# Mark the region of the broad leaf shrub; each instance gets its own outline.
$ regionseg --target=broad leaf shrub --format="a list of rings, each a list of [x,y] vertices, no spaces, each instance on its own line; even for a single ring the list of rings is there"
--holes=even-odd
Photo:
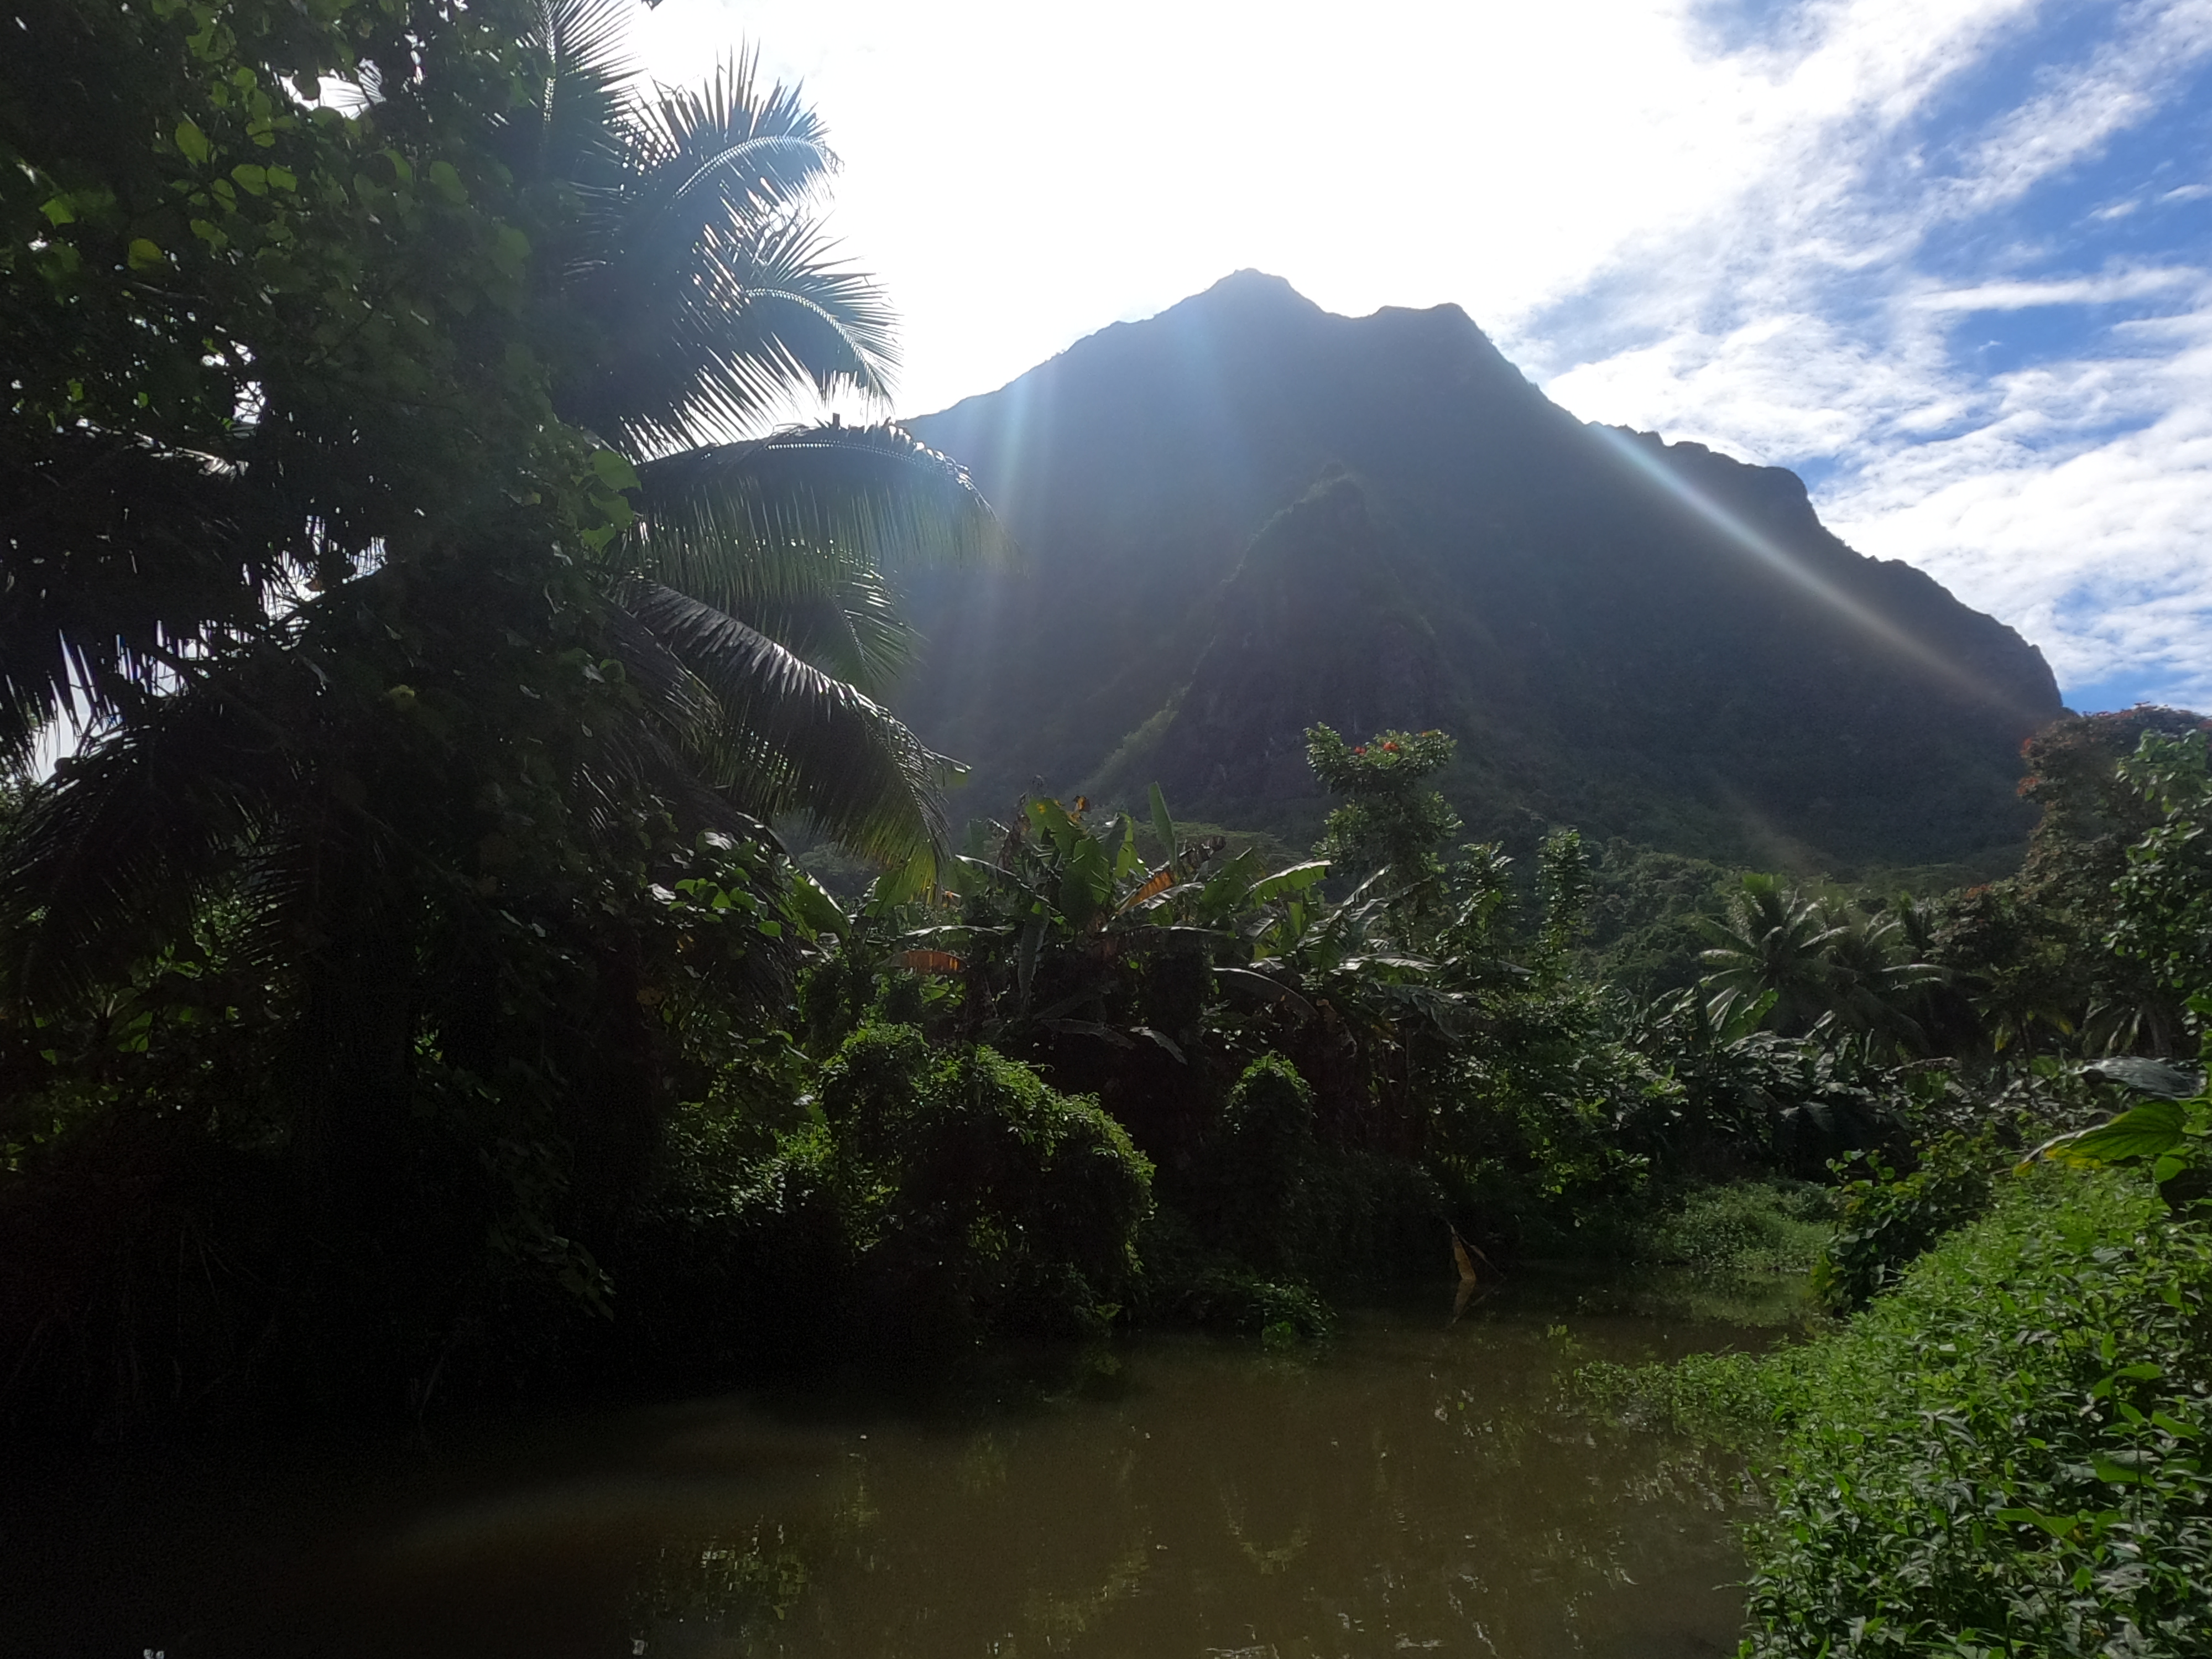
[[[806,1062],[773,1046],[735,1066],[713,1098],[678,1113],[662,1185],[622,1231],[610,1265],[623,1300],[587,1363],[605,1380],[633,1387],[714,1386],[732,1376],[807,1372],[842,1363],[953,1357],[994,1336],[1092,1337],[1103,1333],[1134,1295],[1139,1231],[1152,1210],[1152,1165],[1093,1100],[1053,1091],[1029,1067],[981,1046],[933,1047],[910,1026],[871,1025],[847,1040],[816,1074],[801,1105],[772,1104]]]
[[[1586,1369],[1582,1382],[1600,1398],[1749,1445],[1772,1505],[1746,1534],[1751,1568],[1744,1659],[1853,1659],[1853,1656],[2194,1656],[2212,1652],[2212,1486],[2202,1462],[2212,1416],[2212,1237],[2201,1224],[2172,1219],[2141,1176],[2039,1170],[2003,1186],[1991,1211],[1925,1255],[1847,1327],[1771,1356],[1711,1355],[1672,1367]]]
[[[1029,1067],[981,1046],[934,1050],[913,1027],[884,1026],[857,1033],[824,1071],[821,1088],[833,1173],[870,1293],[898,1323],[925,1330],[1079,1334],[1102,1331],[1121,1304],[1136,1268],[1135,1233],[1150,1206],[1152,1167],[1095,1100],[1054,1092]]]
[[[1862,1308],[1942,1237],[1986,1210],[1991,1200],[1991,1170],[1997,1155],[1989,1138],[1950,1135],[1921,1146],[1919,1167],[1902,1176],[1875,1154],[1866,1155],[1867,1173],[1845,1182],[1837,1200],[1838,1226],[1813,1267],[1813,1287],[1817,1298],[1839,1312]]]

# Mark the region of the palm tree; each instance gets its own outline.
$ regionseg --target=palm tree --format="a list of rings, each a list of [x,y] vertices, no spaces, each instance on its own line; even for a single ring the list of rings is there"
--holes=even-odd
[[[1714,1024],[1727,1026],[1763,1000],[1771,999],[1766,1022],[1785,1034],[1802,1034],[1829,1012],[1830,974],[1827,951],[1840,933],[1818,904],[1765,875],[1747,874],[1733,902],[1729,924],[1706,922],[1703,927],[1712,945],[1701,954],[1710,970],[1704,982]]]
[[[571,0],[549,10],[546,118],[532,138],[549,164],[569,159],[581,207],[550,260],[548,314],[586,324],[566,335],[595,343],[561,366],[556,404],[635,464],[636,525],[607,550],[602,568],[613,594],[712,696],[720,720],[714,775],[761,816],[797,806],[859,850],[895,858],[939,836],[933,785],[938,763],[874,699],[907,662],[912,645],[885,582],[894,566],[992,556],[1005,545],[995,521],[960,469],[893,428],[826,424],[740,438],[794,390],[884,392],[892,362],[888,311],[872,284],[832,262],[811,211],[833,161],[813,113],[785,88],[760,88],[749,59],[725,67],[705,90],[610,97],[626,80],[608,45],[615,0]]]
[[[1826,948],[1828,1009],[1815,1026],[1815,1032],[1852,1033],[1875,1047],[1925,1050],[1929,1035],[1921,1018],[1929,989],[1948,979],[1943,969],[1926,962],[1917,946],[1921,931],[1893,908],[1870,915],[1856,909],[1825,913],[1833,925]]]
[[[568,211],[546,238],[540,307],[550,325],[556,409],[635,465],[635,526],[605,549],[600,568],[610,592],[708,696],[717,718],[709,775],[761,817],[797,808],[857,850],[895,859],[941,838],[933,787],[939,763],[875,701],[909,659],[913,638],[898,617],[887,578],[899,567],[988,559],[1008,549],[997,521],[960,468],[894,427],[823,423],[747,436],[797,393],[886,392],[894,361],[891,317],[878,289],[833,258],[817,215],[822,185],[836,165],[817,116],[791,88],[761,85],[752,57],[725,64],[702,89],[641,88],[618,50],[626,0],[558,0],[545,9],[544,95],[503,138],[519,174],[555,195]]]
[[[1946,971],[1922,959],[1923,917],[1889,908],[1873,915],[1808,897],[1765,875],[1747,875],[1732,907],[1730,925],[1705,924],[1712,945],[1702,954],[1711,970],[1702,983],[1716,1026],[1755,1018],[1784,1035],[1856,1038],[1868,1045],[1892,1049],[1924,1045],[1927,1035],[1917,1016],[1929,988],[1947,981]]]
[[[936,787],[944,765],[877,700],[912,648],[890,586],[898,568],[998,555],[1006,538],[963,471],[890,425],[760,430],[793,394],[884,391],[892,363],[890,314],[873,283],[834,262],[818,229],[818,190],[834,163],[812,112],[740,59],[698,92],[639,88],[615,58],[616,0],[556,0],[541,12],[542,99],[495,131],[532,234],[532,319],[561,418],[599,444],[598,477],[630,505],[626,528],[550,561],[529,514],[463,546],[404,550],[197,656],[171,653],[161,694],[139,699],[32,799],[0,848],[0,985],[15,1002],[67,1003],[148,958],[213,896],[248,913],[239,936],[291,986],[301,1057],[289,1073],[305,1131],[328,1165],[389,1124],[418,1031],[435,1028],[503,950],[550,951],[597,987],[612,1052],[650,1048],[626,975],[623,882],[636,888],[643,848],[704,830],[757,839],[770,816],[797,811],[855,850],[889,860],[943,844]],[[650,1080],[636,1069],[609,1097],[649,1098]],[[541,888],[535,909],[512,896],[526,873]]]
[[[797,810],[856,851],[890,860],[942,843],[936,787],[945,765],[877,701],[913,648],[890,589],[896,568],[1001,555],[1007,539],[962,469],[894,427],[829,423],[744,436],[796,393],[884,392],[893,362],[890,314],[874,284],[832,259],[818,224],[820,187],[836,164],[817,117],[790,88],[760,85],[750,58],[725,66],[703,89],[641,88],[618,57],[623,0],[556,0],[541,10],[542,95],[492,135],[534,214],[534,330],[553,366],[556,410],[607,447],[603,466],[635,507],[629,527],[592,551],[590,577],[608,611],[599,644],[622,665],[642,706],[621,754],[605,728],[578,754],[610,770],[579,787],[605,799],[643,777],[702,821],[727,829]],[[398,558],[300,606],[251,649],[167,663],[181,684],[94,748],[14,839],[5,887],[15,916],[18,969],[43,952],[27,924],[35,912],[90,966],[89,939],[142,936],[143,918],[168,908],[153,893],[204,885],[242,824],[268,827],[306,808],[313,747],[283,737],[324,720],[297,703],[327,684],[267,670],[270,655],[362,636],[331,614],[387,603],[384,592],[443,579]],[[141,821],[155,787],[202,787],[227,769],[237,772],[238,799],[210,818],[206,837],[182,831],[103,850],[83,839],[97,824]],[[50,902],[64,869],[103,872],[78,893],[86,909]],[[184,751],[185,738],[244,721],[262,736]]]

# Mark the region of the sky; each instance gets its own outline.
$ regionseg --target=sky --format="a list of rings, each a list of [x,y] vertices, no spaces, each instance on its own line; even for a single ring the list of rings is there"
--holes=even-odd
[[[1368,0],[1358,8],[1282,0],[1123,0],[1113,6],[1033,0],[669,0],[639,15],[635,49],[650,75],[688,83],[745,45],[773,76],[803,82],[844,162],[829,222],[854,264],[878,275],[903,320],[898,412],[915,416],[997,386],[1101,326],[1152,315],[1240,267],[1271,270],[1334,311],[1458,302],[1551,397],[1583,418],[1630,425],[1801,472],[1826,522],[1863,553],[1910,561],[2043,647],[2070,706],[2087,710],[2157,700],[2212,709],[2212,0]]]

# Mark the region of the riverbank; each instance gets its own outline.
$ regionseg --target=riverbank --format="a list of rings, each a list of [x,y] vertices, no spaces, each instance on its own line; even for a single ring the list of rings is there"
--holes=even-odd
[[[2170,1215],[2142,1173],[2041,1169],[2000,1182],[1993,1208],[1926,1254],[1863,1314],[1811,1342],[1765,1357],[1711,1356],[1656,1368],[1587,1367],[1581,1384],[1633,1421],[1664,1424],[1747,1449],[1772,1508],[1748,1527],[1750,1654],[1758,1659],[1996,1654],[2026,1659],[2112,1653],[2180,1659],[2212,1651],[2212,1486],[2202,1463],[2212,1426],[2212,1240],[2201,1222]]]

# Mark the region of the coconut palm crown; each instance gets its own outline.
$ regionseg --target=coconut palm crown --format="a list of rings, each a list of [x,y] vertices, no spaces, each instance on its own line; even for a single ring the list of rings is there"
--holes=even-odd
[[[818,219],[823,185],[837,166],[817,117],[793,88],[762,85],[750,55],[726,63],[701,89],[644,86],[620,56],[621,0],[562,0],[545,10],[544,95],[503,137],[519,175],[556,200],[559,228],[545,251],[540,299],[559,411],[633,463],[635,522],[605,550],[603,573],[614,596],[681,668],[714,712],[711,775],[756,813],[799,810],[860,851],[896,857],[941,839],[934,787],[944,764],[874,701],[909,659],[914,639],[897,615],[887,577],[902,568],[993,558],[1009,549],[1001,528],[962,469],[893,426],[825,423],[759,432],[798,396],[888,392],[896,361],[890,312],[876,284],[837,260]]]
[[[479,131],[501,177],[501,208],[527,231],[529,263],[518,311],[562,430],[580,435],[615,510],[580,550],[588,605],[532,575],[538,525],[522,495],[510,525],[489,514],[418,546],[391,531],[344,540],[331,511],[304,495],[306,533],[277,526],[264,538],[289,574],[252,589],[204,640],[184,637],[142,674],[75,682],[95,734],[51,784],[33,789],[0,853],[0,977],[16,995],[82,993],[174,927],[199,895],[240,890],[274,907],[267,937],[321,950],[369,882],[439,887],[450,904],[495,884],[477,849],[514,838],[489,823],[500,790],[455,761],[447,787],[391,743],[455,744],[465,727],[491,757],[544,706],[528,684],[620,676],[530,768],[591,856],[623,858],[636,802],[693,826],[743,834],[792,812],[858,853],[891,861],[944,847],[939,789],[948,768],[878,701],[914,648],[891,586],[900,571],[1003,556],[1008,538],[963,470],[891,424],[775,425],[795,407],[842,392],[882,398],[895,365],[890,312],[877,286],[839,260],[820,228],[823,185],[836,167],[818,118],[793,88],[761,83],[753,58],[738,57],[695,91],[646,84],[620,58],[623,0],[557,0],[528,14],[529,96]],[[61,669],[9,690],[35,721],[69,706],[68,639]],[[207,467],[208,488],[251,489],[278,467]],[[493,691],[434,693],[437,652],[464,681]],[[272,386],[259,419],[273,431],[290,392]],[[245,455],[270,437],[247,421],[229,438]],[[104,611],[77,629],[94,645],[117,631]],[[413,792],[403,813],[374,779]],[[356,740],[384,758],[348,757]]]

